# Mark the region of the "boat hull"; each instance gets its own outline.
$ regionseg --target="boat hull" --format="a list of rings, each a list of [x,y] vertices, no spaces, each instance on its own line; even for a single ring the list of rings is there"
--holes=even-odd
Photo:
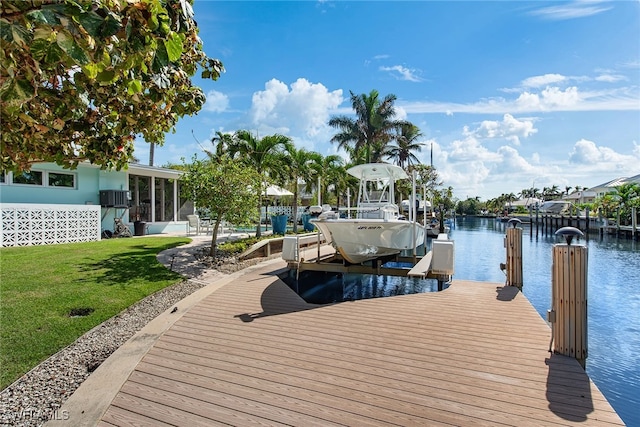
[[[440,226],[438,225],[433,225],[429,226],[429,224],[426,229],[426,232],[427,236],[432,237],[437,237],[440,233]],[[446,224],[444,228],[444,233],[448,234],[450,231],[450,227]]]
[[[385,256],[396,254],[403,250],[412,249],[424,243],[425,230],[422,225],[403,220],[388,220],[384,221],[372,219],[320,219],[310,221],[322,232],[325,237],[348,262],[355,264]]]

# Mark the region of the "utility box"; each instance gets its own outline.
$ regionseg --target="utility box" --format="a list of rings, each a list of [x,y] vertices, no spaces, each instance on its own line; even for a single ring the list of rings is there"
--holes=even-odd
[[[432,241],[432,260],[430,272],[439,275],[454,275],[454,242],[451,240],[446,240],[438,238],[438,239]]]
[[[100,205],[103,207],[125,208],[129,207],[130,197],[130,192],[126,190],[100,190]]]
[[[298,236],[285,236],[283,241],[283,245],[282,252],[281,256],[283,260],[288,261],[299,262],[299,253]]]

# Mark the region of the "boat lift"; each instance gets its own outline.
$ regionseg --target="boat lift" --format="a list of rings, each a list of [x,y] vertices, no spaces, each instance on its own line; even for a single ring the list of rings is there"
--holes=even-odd
[[[321,255],[319,241],[317,256],[311,260],[306,260],[300,256],[300,247],[304,246],[308,248],[310,244],[309,239],[317,237],[313,236],[301,237],[295,236],[284,236],[282,257],[287,263],[288,268],[297,272],[308,271],[362,274],[380,275],[404,277],[413,277],[425,279],[434,279],[438,281],[438,290],[442,290],[445,283],[450,282],[454,272],[454,242],[448,238],[447,234],[441,234],[432,243],[432,250],[422,256],[412,256],[392,255],[371,260],[358,264],[350,264],[337,252],[326,255]],[[413,265],[411,268],[403,267],[387,266],[390,262]]]

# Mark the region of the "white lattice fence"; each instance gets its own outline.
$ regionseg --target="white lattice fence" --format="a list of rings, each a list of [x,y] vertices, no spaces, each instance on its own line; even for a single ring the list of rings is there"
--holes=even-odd
[[[100,229],[101,225],[100,206],[84,205],[54,205],[32,204],[0,204],[1,217],[0,226],[0,243],[2,247],[40,245],[100,240]]]

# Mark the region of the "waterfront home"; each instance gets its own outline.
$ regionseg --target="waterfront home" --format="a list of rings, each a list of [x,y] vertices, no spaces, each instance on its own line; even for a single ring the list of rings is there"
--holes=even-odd
[[[188,216],[194,212],[193,203],[181,195],[180,184],[181,171],[131,163],[126,170],[104,170],[88,163],[83,163],[73,170],[65,169],[53,163],[33,164],[32,169],[18,174],[10,172],[0,173],[0,207],[2,214],[0,229],[0,246],[15,246],[97,240],[113,232],[118,222],[128,228],[132,235],[135,231],[134,221],[143,228],[136,230],[148,234],[185,232]]]

